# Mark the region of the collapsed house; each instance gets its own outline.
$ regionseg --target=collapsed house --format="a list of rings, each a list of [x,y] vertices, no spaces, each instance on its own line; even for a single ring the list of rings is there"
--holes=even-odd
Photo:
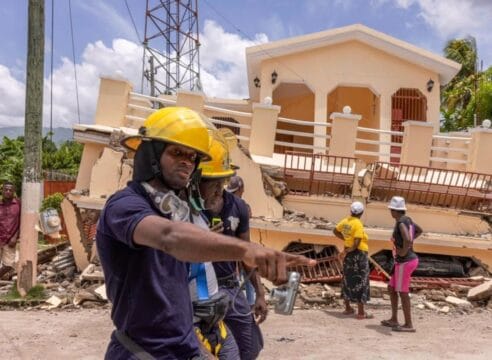
[[[306,282],[340,280],[341,270],[336,255],[343,245],[332,233],[333,225],[348,213],[349,205],[355,198],[367,204],[363,218],[370,240],[370,253],[379,272],[388,272],[391,266],[389,252],[393,221],[387,211],[387,201],[394,195],[405,196],[410,215],[426,232],[415,244],[415,250],[424,259],[420,275],[454,279],[480,275],[480,269],[492,269],[492,163],[488,158],[492,151],[492,130],[478,127],[462,133],[439,133],[439,113],[440,87],[450,81],[460,69],[459,64],[360,25],[346,27],[250,47],[246,51],[250,100],[210,99],[200,92],[179,91],[176,95],[147,96],[133,91],[132,85],[125,80],[105,77],[101,79],[94,124],[74,125],[74,139],[85,145],[75,190],[68,194],[61,206],[77,266],[81,271],[87,267],[94,254],[94,234],[99,213],[108,197],[131,179],[133,154],[120,147],[121,137],[135,134],[147,116],[160,106],[186,106],[208,116],[217,127],[228,127],[236,134],[239,145],[231,154],[245,182],[244,198],[252,208],[251,240],[273,248],[303,254],[319,260],[315,269],[298,269]]]

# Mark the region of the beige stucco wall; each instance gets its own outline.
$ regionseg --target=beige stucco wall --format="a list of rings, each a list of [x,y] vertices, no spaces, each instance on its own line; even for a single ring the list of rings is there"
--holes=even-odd
[[[261,72],[261,80],[260,99],[272,95],[274,87],[281,83],[295,83],[304,82],[316,93],[327,94],[339,86],[348,86],[367,87],[380,96],[381,129],[389,129],[391,121],[391,96],[400,88],[417,88],[427,97],[427,119],[434,124],[437,132],[439,125],[439,79],[438,74],[364,44],[357,41],[348,42],[266,60],[262,63]],[[268,81],[274,69],[278,74],[277,84],[273,85]],[[435,83],[433,91],[429,93],[426,88],[426,84],[431,77]],[[333,111],[328,107],[328,112]]]
[[[272,99],[274,104],[280,106],[280,110],[279,117],[283,117],[291,119],[310,121],[314,121],[314,114],[315,98],[313,93],[309,92],[310,93],[289,97],[279,97],[274,90]],[[313,138],[281,134],[276,134],[276,141],[293,142],[299,144],[313,145]],[[300,125],[278,122],[277,127],[278,129],[302,132],[313,132],[313,128]],[[281,153],[284,146],[275,145],[275,153]],[[287,150],[301,151],[300,149],[294,148],[295,149],[289,148]]]
[[[379,99],[378,95],[373,93],[369,88],[363,87],[354,87],[340,86],[328,94],[328,116],[334,112],[342,112],[344,106],[350,106],[353,114],[361,115],[361,119],[357,126],[378,129],[380,128],[379,119]],[[368,144],[356,143],[356,150],[370,151],[379,152],[379,146],[374,144]],[[369,140],[378,140],[379,136],[375,134],[363,132],[358,132],[357,138]],[[356,157],[368,162],[377,161],[377,157],[365,155],[357,155]]]
[[[468,140],[465,141],[456,139],[442,139],[438,138],[433,140],[433,146],[443,148],[455,148],[464,150],[466,153],[456,151],[452,151],[438,150],[432,152],[432,156],[434,157],[450,159],[459,160],[468,160],[468,152],[470,141]],[[454,163],[445,163],[441,162],[431,161],[431,167],[435,168],[451,170],[462,171],[466,171],[466,164]],[[457,134],[449,133],[449,135],[453,136]],[[468,133],[467,136],[471,136]]]
[[[234,148],[231,152],[232,163],[239,166],[238,175],[241,176],[244,182],[244,190],[243,199],[250,205],[253,216],[263,216],[271,218],[281,218],[283,215],[283,209],[281,204],[274,198],[266,194],[264,190],[262,174],[259,165],[249,158],[238,148]]]

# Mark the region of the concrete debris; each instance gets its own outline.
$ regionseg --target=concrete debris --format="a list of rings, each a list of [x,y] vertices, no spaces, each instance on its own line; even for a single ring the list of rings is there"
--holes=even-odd
[[[325,284],[323,286],[325,290],[326,291],[322,292],[322,297],[325,298],[332,298],[337,297],[337,294],[335,290],[329,286]]]
[[[95,264],[89,264],[84,270],[80,276],[81,281],[96,281],[103,282],[104,280],[104,275],[102,271],[103,270],[98,269]]]
[[[332,230],[335,228],[336,224],[322,217],[309,217],[303,212],[284,209],[284,214],[283,218],[279,219],[273,219],[260,216],[258,219],[266,221],[278,227],[288,224],[297,224],[303,228],[310,229]]]
[[[471,308],[472,306],[472,305],[469,301],[465,300],[452,296],[447,296],[445,299],[446,302],[455,306],[462,308]]]
[[[426,308],[424,304],[418,304],[417,307],[418,309],[423,310]]]
[[[106,290],[106,288],[104,284],[94,290],[95,293],[100,299],[108,301]]]
[[[423,305],[427,308],[434,311],[438,310],[438,307],[431,302],[427,301],[424,301]]]
[[[85,290],[79,290],[76,294],[73,300],[73,304],[76,306],[80,305],[86,301],[92,301],[96,302],[100,301],[99,297],[93,293],[89,291]]]
[[[46,300],[46,304],[47,302],[48,306],[46,306],[46,309],[50,310],[58,307],[63,303],[62,299],[54,295],[51,296],[51,297]]]
[[[491,280],[484,283],[469,290],[467,297],[469,301],[472,301],[487,300],[492,297],[492,280]]]
[[[439,313],[448,314],[450,311],[450,307],[448,306],[444,306],[438,310]]]
[[[371,297],[382,298],[384,295],[388,293],[387,284],[381,281],[378,281],[370,280],[370,295]]]

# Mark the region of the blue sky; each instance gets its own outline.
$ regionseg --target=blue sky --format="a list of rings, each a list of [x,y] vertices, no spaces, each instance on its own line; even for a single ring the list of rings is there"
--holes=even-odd
[[[255,44],[324,30],[356,23],[360,23],[439,54],[448,39],[472,35],[477,38],[479,54],[486,68],[492,64],[492,21],[492,0],[251,0],[199,0],[199,24],[202,46],[200,50],[202,69],[202,83],[208,96],[247,97],[244,48]],[[92,122],[96,101],[99,75],[116,75],[125,77],[139,85],[141,49],[124,0],[71,0],[72,7],[75,49],[75,62],[79,79],[79,94],[82,122]],[[27,0],[3,0],[0,8],[2,45],[0,49],[0,126],[23,124],[24,101],[24,87],[27,35]],[[68,126],[77,120],[68,0],[55,0],[54,34],[53,111],[55,125]],[[45,115],[49,110],[51,0],[46,0]],[[127,0],[141,38],[144,32],[145,0]]]

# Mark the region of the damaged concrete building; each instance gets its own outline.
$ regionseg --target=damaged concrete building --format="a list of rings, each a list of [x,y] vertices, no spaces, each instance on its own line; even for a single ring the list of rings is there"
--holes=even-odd
[[[133,91],[132,84],[123,79],[102,77],[94,124],[74,125],[74,139],[85,145],[75,190],[69,193],[61,206],[77,265],[81,271],[88,265],[93,252],[93,239],[98,216],[107,198],[131,179],[133,154],[127,152],[118,144],[121,137],[135,133],[156,106],[187,106],[207,116],[218,127],[229,127],[236,135],[240,146],[233,150],[233,160],[245,182],[245,199],[252,208],[251,234],[253,241],[278,249],[305,254],[320,260],[315,270],[300,269],[306,281],[339,280],[340,270],[334,258],[343,245],[332,233],[333,224],[345,216],[353,199],[364,200],[367,209],[363,217],[370,240],[370,253],[383,272],[387,267],[393,222],[387,210],[387,201],[394,195],[404,196],[408,202],[409,214],[426,232],[415,244],[415,250],[424,258],[429,258],[427,275],[464,278],[476,274],[476,269],[492,267],[492,163],[489,158],[492,151],[492,129],[479,127],[458,133],[439,133],[440,87],[449,82],[460,70],[459,64],[361,25],[355,25],[246,48],[249,100],[210,98],[199,92],[180,91],[175,95],[146,96]]]

